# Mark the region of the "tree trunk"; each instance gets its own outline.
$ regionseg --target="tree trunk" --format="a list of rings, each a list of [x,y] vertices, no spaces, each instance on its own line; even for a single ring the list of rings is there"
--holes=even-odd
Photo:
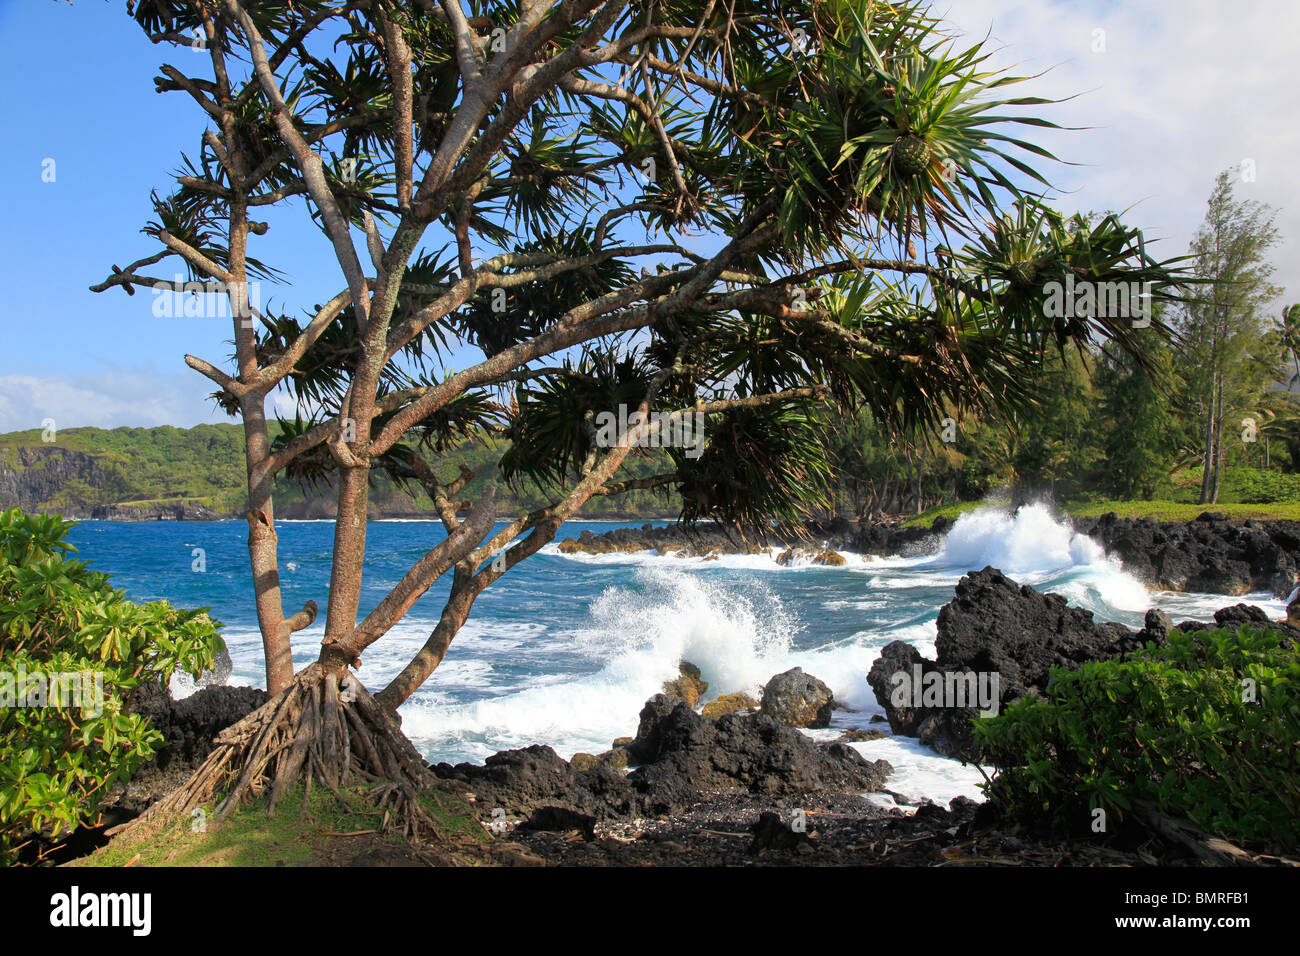
[[[349,636],[357,624],[367,534],[368,468],[359,465],[342,468],[340,472],[325,640],[326,644],[336,643]]]
[[[1212,470],[1214,466],[1214,440],[1216,416],[1215,392],[1213,376],[1209,392],[1209,398],[1203,447],[1203,474],[1199,499],[1199,503],[1204,504],[1209,502],[1212,478]]]
[[[290,631],[285,619],[278,569],[278,537],[275,530],[272,492],[273,478],[264,471],[262,464],[270,450],[262,397],[245,400],[243,412],[247,459],[251,463],[248,472],[248,546],[255,593],[255,607],[263,642],[268,692],[273,696],[287,688],[293,677]]]
[[[285,618],[278,572],[278,541],[274,525],[273,490],[274,475],[266,469],[266,461],[271,451],[265,412],[265,393],[257,391],[244,394],[240,399],[240,411],[244,426],[248,504],[246,515],[249,527],[248,546],[255,593],[255,608],[263,641],[268,692],[274,696],[285,690],[293,680],[290,628]],[[233,332],[240,378],[245,382],[251,381],[259,369],[245,266],[248,225],[242,200],[232,202],[230,221],[230,271],[237,281],[226,290],[234,323]],[[314,605],[309,617],[314,620]]]
[[[923,469],[925,457],[925,446],[921,445],[918,449],[918,455],[916,472],[915,477],[915,513],[919,515],[924,511],[922,496]]]
[[[1225,415],[1223,404],[1223,390],[1222,375],[1217,377],[1216,405],[1218,412],[1218,418],[1215,429],[1215,456],[1214,477],[1210,503],[1217,504],[1220,492],[1224,457],[1223,430]]]

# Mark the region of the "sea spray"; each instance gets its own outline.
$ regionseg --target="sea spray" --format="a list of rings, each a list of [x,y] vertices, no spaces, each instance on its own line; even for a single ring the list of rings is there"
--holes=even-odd
[[[416,743],[446,749],[449,743],[483,756],[507,747],[546,741],[565,757],[580,750],[606,749],[613,738],[634,732],[639,711],[647,698],[660,691],[665,680],[675,677],[682,659],[696,664],[710,685],[710,695],[737,690],[755,693],[770,676],[787,666],[795,626],[779,600],[765,584],[753,580],[707,581],[675,567],[638,568],[628,584],[606,588],[589,606],[587,623],[570,634],[570,645],[589,660],[589,672],[564,679],[533,680],[527,686],[492,698],[458,706],[426,706],[416,697],[403,709],[404,729]]]
[[[649,555],[548,556],[579,575],[582,565],[615,575],[615,581],[574,612],[585,620],[562,635],[566,650],[587,662],[577,672],[540,674],[482,700],[451,706],[425,699],[426,689],[463,695],[468,688],[450,687],[452,674],[436,675],[403,710],[404,726],[423,751],[470,753],[480,758],[501,749],[545,741],[566,757],[579,750],[605,750],[613,738],[634,732],[641,705],[675,675],[682,660],[694,662],[710,685],[707,697],[740,690],[757,697],[764,683],[775,674],[797,665],[827,683],[846,710],[837,714],[836,725],[853,726],[880,712],[865,675],[880,649],[892,640],[904,640],[933,657],[936,617],[962,575],[991,561],[1007,563],[1027,582],[1041,582],[1104,614],[1113,600],[1139,611],[1149,606],[1147,592],[1088,538],[1074,534],[1043,506],[1030,506],[1013,515],[989,507],[963,516],[939,552],[927,557],[852,564],[844,571],[821,568],[776,576],[758,573],[764,561],[776,566],[771,556],[744,555],[744,567]],[[826,618],[807,604],[808,594],[833,589],[824,603],[860,620],[860,627],[839,635],[826,631]],[[854,615],[845,593],[872,599],[882,606]],[[796,614],[778,581],[796,581]],[[560,635],[537,636],[552,647]]]
[[[849,557],[846,567],[781,567],[771,554],[723,555],[717,560],[635,555],[562,555],[555,546],[519,565],[483,595],[439,668],[402,708],[403,727],[429,761],[479,760],[502,749],[547,743],[563,755],[607,750],[613,738],[635,732],[638,712],[683,656],[704,668],[711,698],[731,681],[753,687],[796,664],[825,682],[848,710],[836,710],[830,729],[811,734],[832,741],[847,727],[867,727],[880,710],[864,676],[884,645],[903,639],[933,660],[936,618],[962,575],[990,563],[1005,565],[1012,578],[1137,629],[1148,606],[1159,605],[1177,620],[1207,620],[1223,605],[1245,600],[1279,619],[1286,606],[1267,595],[1148,594],[1087,539],[1033,508],[984,521],[982,534],[960,533],[953,542],[936,536],[929,554],[906,557]],[[139,600],[167,598],[182,606],[212,606],[235,664],[229,683],[264,686],[261,637],[248,589],[246,526],[243,522],[85,522],[74,528],[69,540]],[[868,757],[889,759],[897,768],[890,789],[943,802],[960,791],[978,797],[965,768],[906,737],[853,744]],[[435,521],[372,522],[362,612],[368,612],[443,532]],[[285,522],[279,541],[281,558],[298,566],[282,580],[287,604],[324,599],[329,585],[332,522]],[[434,587],[392,631],[368,650],[359,678],[372,692],[383,687],[421,647],[438,620],[447,589]],[[323,623],[293,635],[294,665],[304,667],[317,656]],[[573,522],[561,528],[560,538],[609,530],[610,524]],[[208,573],[192,574],[189,553],[196,544],[208,551]],[[172,692],[184,697],[196,684],[176,688]],[[1024,537],[1007,536],[1018,521]],[[969,556],[957,561],[963,537]]]
[[[993,566],[1019,581],[1063,594],[1070,602],[1102,614],[1143,611],[1152,604],[1145,585],[1124,570],[1119,560],[1107,554],[1100,544],[1086,535],[1075,533],[1066,520],[1057,520],[1045,503],[1022,505],[1014,514],[996,507],[982,507],[961,515],[947,535],[939,552],[928,563],[933,566],[949,568],[963,573]]]
[[[740,578],[727,581],[706,578],[675,568],[640,568],[634,576],[634,586],[608,587],[590,607],[591,625],[578,633],[580,645],[620,681],[629,680],[653,688],[676,676],[679,661],[688,660],[698,666],[716,692],[755,691],[787,655],[797,626],[769,585],[760,580]]]
[[[1095,564],[1105,559],[1104,550],[1092,539],[1074,533],[1068,524],[1055,520],[1046,504],[1023,505],[1013,514],[996,507],[982,507],[961,515],[947,535],[938,557],[941,564],[975,570],[988,566],[995,567],[1010,575],[1028,572],[1049,572],[1083,564]]]

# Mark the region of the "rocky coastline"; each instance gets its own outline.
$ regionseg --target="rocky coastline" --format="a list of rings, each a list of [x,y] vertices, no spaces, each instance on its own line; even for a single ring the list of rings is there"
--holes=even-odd
[[[1172,522],[1118,517],[1112,513],[1093,518],[1070,518],[1074,531],[1092,537],[1149,588],[1234,595],[1265,591],[1284,599],[1300,584],[1300,521],[1231,520],[1221,513],[1206,512],[1191,522]],[[872,556],[919,556],[934,551],[955,522],[940,516],[928,528],[885,522],[865,522],[841,517],[811,522],[799,530],[773,530],[760,540],[716,525],[620,527],[600,534],[587,531],[559,542],[560,553],[606,554],[651,551],[665,555],[711,559],[724,554],[760,554],[777,547],[776,559],[780,564],[801,563],[835,566],[845,563],[844,552]],[[178,501],[98,506],[83,514],[69,514],[75,520],[150,521],[199,521],[232,520],[243,515],[216,510],[198,502]],[[331,519],[326,501],[285,503],[279,516],[282,520]],[[371,519],[412,517],[408,512],[376,512]],[[608,520],[636,520],[636,516],[610,515]]]
[[[123,522],[186,521],[221,521],[243,519],[243,511],[215,509],[197,501],[177,499],[157,502],[137,503],[118,503],[81,509],[69,508],[63,516],[71,520],[101,520]],[[277,519],[291,521],[334,520],[334,502],[324,498],[313,498],[308,500],[277,502]],[[372,506],[369,510],[369,520],[412,519],[438,520],[432,512],[409,509],[396,509]],[[600,521],[630,521],[645,520],[645,514],[610,512],[601,515]],[[499,518],[512,519],[519,516],[504,511]],[[0,501],[7,500],[0,490]],[[663,516],[671,521],[673,516]]]
[[[759,704],[712,719],[694,706],[708,688],[687,687],[700,673],[684,662],[681,675],[644,706],[635,737],[621,738],[603,755],[577,755],[568,763],[543,745],[498,753],[481,765],[435,765],[434,772],[482,810],[484,823],[549,863],[568,865],[849,865],[1171,865],[1195,861],[1187,845],[1152,834],[1136,821],[1098,841],[1047,837],[1001,817],[997,807],[960,796],[945,808],[924,800],[919,806],[889,789],[889,763],[864,757],[853,746],[885,735],[883,730],[848,731],[832,742],[815,742],[794,728],[827,727],[830,689],[798,668],[770,679]],[[1300,640],[1300,627],[1271,621],[1252,605],[1225,606],[1209,621],[1174,622],[1154,608],[1140,631],[1094,621],[1091,612],[1069,607],[1064,598],[1019,585],[992,567],[965,576],[939,617],[936,661],[901,641],[887,646],[867,676],[892,734],[913,737],[947,756],[978,763],[968,730],[978,708],[898,706],[891,694],[891,676],[914,667],[941,674],[994,670],[1004,674],[996,707],[1044,688],[1050,668],[1125,656],[1148,642],[1162,642],[1170,631],[1267,624],[1291,640]],[[865,794],[889,794],[896,806],[888,809]]]
[[[1229,520],[1223,513],[1206,512],[1191,522],[1161,522],[1154,519],[1118,518],[1113,512],[1099,517],[1069,519],[1074,532],[1093,538],[1147,586],[1155,589],[1237,595],[1263,590],[1285,599],[1300,583],[1300,521]],[[927,528],[899,524],[862,522],[841,517],[826,521],[812,521],[796,532],[774,530],[761,540],[714,525],[622,528],[596,535],[588,531],[560,542],[560,553],[602,554],[653,551],[663,555],[704,558],[725,554],[762,553],[776,547],[780,564],[800,559],[814,564],[839,565],[845,552],[871,556],[917,556],[934,552],[955,522],[940,516]]]
[[[911,645],[899,640],[885,646],[868,673],[868,681],[894,733],[917,738],[943,755],[978,762],[980,756],[972,745],[970,726],[982,707],[916,706],[911,702],[895,703],[892,691],[902,683],[899,674],[911,680],[917,673],[934,684],[953,685],[958,675],[977,673],[998,674],[998,692],[989,709],[996,711],[1025,695],[1042,693],[1054,665],[1076,669],[1085,662],[1119,659],[1150,643],[1162,643],[1172,629],[1190,633],[1205,629],[1267,626],[1293,641],[1300,640],[1300,626],[1271,620],[1255,606],[1239,604],[1216,610],[1212,621],[1172,621],[1167,613],[1154,608],[1146,613],[1143,629],[1131,630],[1120,624],[1095,622],[1092,612],[1069,606],[1064,597],[1018,584],[998,570],[988,567],[964,576],[955,589],[954,599],[940,611],[937,623],[936,660],[926,659]]]
[[[1001,676],[995,707],[1042,690],[1050,668],[1125,656],[1146,643],[1163,641],[1170,631],[1267,624],[1292,641],[1300,640],[1300,626],[1269,621],[1257,608],[1240,604],[1219,609],[1212,622],[1174,622],[1154,608],[1139,631],[1093,620],[1091,612],[1068,606],[1063,597],[1018,584],[993,567],[965,575],[939,616],[935,661],[899,640],[885,647],[866,675],[885,717],[870,729],[844,731],[836,739],[814,739],[802,730],[828,727],[836,704],[827,685],[797,667],[769,679],[757,701],[736,688],[709,688],[697,667],[682,661],[679,674],[644,704],[633,734],[612,741],[609,751],[563,759],[547,745],[498,752],[481,763],[430,765],[438,784],[475,806],[484,827],[512,848],[511,862],[562,865],[1164,865],[1194,862],[1195,854],[1184,844],[1149,832],[1135,821],[1100,841],[1047,837],[1002,817],[994,805],[959,796],[947,808],[925,801],[918,805],[890,788],[891,764],[870,758],[870,741],[890,734],[912,737],[943,755],[978,763],[969,728],[978,708],[916,706],[891,694],[895,675],[995,672]],[[205,757],[217,732],[264,702],[265,692],[242,687],[208,686],[180,702],[158,688],[139,695],[132,708],[149,715],[167,739],[163,751],[106,807],[105,826],[133,816],[181,781]],[[872,801],[870,794],[887,794],[892,801]]]

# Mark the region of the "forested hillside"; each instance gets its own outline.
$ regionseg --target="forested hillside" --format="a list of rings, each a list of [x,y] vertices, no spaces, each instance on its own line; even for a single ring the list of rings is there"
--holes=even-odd
[[[829,442],[832,462],[839,475],[838,511],[865,514],[914,514],[943,505],[993,498],[1021,500],[1049,497],[1061,505],[1085,506],[1106,501],[1153,501],[1204,505],[1300,503],[1300,394],[1265,381],[1252,401],[1225,415],[1224,440],[1219,461],[1217,494],[1203,499],[1203,419],[1193,409],[1193,397],[1175,369],[1176,352],[1159,344],[1152,351],[1164,368],[1164,378],[1153,383],[1137,370],[1093,352],[1053,360],[1045,372],[1050,397],[1032,422],[1003,421],[953,413],[949,435],[892,436],[866,411],[833,429]]]
[[[17,506],[29,512],[55,512],[79,518],[230,517],[243,513],[245,463],[241,430],[235,424],[214,424],[185,429],[168,426],[148,428],[68,428],[46,436],[38,429],[0,435],[0,508]],[[593,499],[584,513],[591,516],[676,516],[678,509],[662,492],[637,490],[614,497]],[[303,490],[281,476],[277,481],[276,508],[282,518],[332,517],[332,497],[324,487]],[[371,499],[373,517],[434,514],[431,501],[421,490],[408,495],[383,476],[377,477]],[[498,496],[503,514],[515,514],[545,503],[537,488],[524,481],[518,489],[503,489]],[[453,452],[441,465],[447,476],[456,475],[461,464],[476,468],[488,460],[488,450],[469,444]],[[653,458],[632,463],[635,478],[655,472]],[[482,490],[483,478],[469,485],[466,496],[477,496]]]

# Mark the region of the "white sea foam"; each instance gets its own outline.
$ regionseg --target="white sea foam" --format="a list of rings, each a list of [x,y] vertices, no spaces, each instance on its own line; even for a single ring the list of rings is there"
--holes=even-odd
[[[989,563],[1005,566],[1020,576],[1054,584],[1093,607],[1149,607],[1146,591],[1095,544],[1054,520],[1045,508],[1033,505],[1014,515],[989,508],[962,517],[938,553],[918,558],[867,559],[853,554],[848,568],[783,568],[775,563],[776,548],[764,554],[723,556],[719,561],[661,556],[652,551],[603,555],[564,555],[577,563],[628,567],[630,583],[608,588],[588,608],[588,620],[568,637],[569,649],[584,658],[587,666],[555,681],[522,680],[516,688],[466,704],[429,708],[418,695],[403,709],[409,734],[433,747],[484,756],[502,748],[545,740],[565,757],[580,750],[607,748],[612,738],[632,732],[642,703],[677,673],[678,661],[689,660],[700,668],[712,695],[737,691],[757,695],[770,676],[798,665],[827,683],[846,710],[837,714],[837,727],[880,712],[865,675],[885,643],[906,640],[927,656],[934,656],[935,618],[945,592],[965,573]],[[816,640],[816,621],[796,622],[760,571],[793,571],[799,575],[852,573],[862,584],[861,609],[886,615],[880,624],[829,642]],[[921,796],[972,791],[966,774],[950,778],[952,762],[916,745],[903,743],[911,767],[937,761],[932,769],[906,770]],[[720,577],[695,573],[701,569],[725,567],[743,574]],[[858,599],[835,597],[828,604],[854,608]],[[530,641],[554,644],[557,636],[533,634]],[[906,593],[929,590],[926,604]],[[925,780],[935,781],[935,794],[924,792]]]
[[[712,582],[671,566],[638,569],[630,585],[609,588],[591,604],[588,623],[571,636],[571,650],[587,662],[584,671],[559,681],[525,680],[519,690],[458,706],[431,708],[422,705],[422,690],[403,708],[404,728],[419,743],[426,741],[444,751],[449,740],[458,742],[463,750],[484,756],[504,747],[547,741],[565,758],[585,748],[607,749],[612,738],[633,732],[643,702],[677,674],[680,660],[694,662],[713,689],[756,693],[769,676],[790,666],[793,625],[777,597],[757,582]]]
[[[1219,607],[1239,599],[1280,617],[1284,604],[1262,594],[1232,600],[1213,595],[1150,593],[1094,541],[1075,532],[1038,504],[1014,512],[984,507],[961,517],[933,554],[917,557],[849,556],[844,568],[784,567],[774,561],[779,550],[709,559],[659,556],[655,551],[601,555],[561,555],[553,544],[544,552],[579,566],[564,573],[585,576],[583,565],[618,569],[618,583],[549,622],[510,620],[475,612],[437,673],[403,707],[404,729],[428,756],[480,759],[502,749],[548,743],[562,756],[607,750],[613,738],[634,732],[640,707],[689,659],[711,685],[706,698],[739,690],[757,696],[768,677],[797,665],[828,683],[840,704],[831,730],[812,733],[831,740],[845,727],[867,726],[872,715],[881,713],[865,676],[883,647],[894,639],[910,642],[926,657],[935,657],[936,615],[962,575],[990,564],[1020,582],[1064,595],[1073,604],[1093,610],[1099,619],[1137,624],[1146,608],[1159,604],[1176,618],[1208,620]],[[979,799],[979,770],[942,757],[909,738],[890,738],[854,745],[870,759],[885,757],[896,767],[887,787],[913,800],[927,797],[943,804],[959,793]],[[362,679],[373,691],[383,686],[424,642],[434,621],[411,615],[367,653]],[[261,657],[261,640],[255,628],[227,631],[238,678]],[[295,636],[295,661],[302,665],[315,656],[319,626]],[[837,616],[839,630],[828,630],[820,616]]]
[[[1009,574],[1058,570],[1081,564],[1092,564],[1104,559],[1104,553],[1098,544],[1085,536],[1074,534],[1069,526],[1055,520],[1044,504],[1021,506],[1014,514],[1000,508],[982,507],[961,515],[946,536],[937,560],[941,565],[975,568],[991,565]]]
[[[1222,595],[1161,591],[1152,593],[1153,604],[1169,613],[1176,623],[1183,620],[1211,622],[1216,611],[1232,604],[1241,603],[1257,607],[1262,610],[1273,620],[1285,618],[1287,602],[1276,599],[1269,592],[1255,592],[1231,598]]]
[[[588,624],[571,635],[572,649],[589,662],[585,673],[522,681],[520,688],[465,704],[429,706],[422,689],[403,709],[404,728],[424,751],[454,751],[479,759],[501,749],[545,741],[566,758],[578,751],[606,750],[613,738],[633,732],[643,702],[677,674],[678,662],[689,659],[711,686],[706,698],[741,690],[757,697],[768,677],[798,665],[828,684],[839,702],[851,710],[837,713],[836,727],[855,726],[879,711],[865,677],[880,648],[895,638],[912,641],[924,653],[933,655],[934,619],[857,634],[819,646],[795,647],[799,629],[776,594],[758,579],[707,580],[683,568],[663,565],[637,569],[630,584],[609,588],[590,605]],[[951,762],[926,750],[940,779]]]
[[[1068,521],[1057,521],[1047,506],[1039,503],[1021,506],[1013,513],[994,507],[982,507],[961,515],[946,536],[941,550],[925,564],[965,571],[993,566],[1022,583],[1042,589],[1045,584],[1072,603],[1095,610],[1141,611],[1152,605],[1147,589],[1093,538],[1074,532]]]
[[[846,565],[839,568],[830,568],[814,563],[810,555],[801,554],[782,565],[776,560],[786,549],[782,547],[770,547],[754,553],[725,553],[702,555],[690,555],[669,549],[662,552],[654,548],[628,552],[590,553],[583,552],[565,553],[560,551],[558,544],[552,543],[541,548],[542,553],[563,558],[578,563],[594,565],[631,565],[645,567],[660,566],[666,559],[685,568],[704,568],[768,572],[787,572],[813,569],[824,572],[869,569],[881,563],[882,559],[873,555],[863,555],[848,551],[838,552],[846,559]]]
[[[851,745],[869,760],[886,759],[894,770],[886,781],[886,788],[906,798],[910,805],[926,799],[945,806],[958,795],[981,801],[985,798],[978,785],[985,780],[977,766],[941,757],[912,738],[893,736]],[[888,794],[871,794],[870,799],[888,808],[897,804]]]

